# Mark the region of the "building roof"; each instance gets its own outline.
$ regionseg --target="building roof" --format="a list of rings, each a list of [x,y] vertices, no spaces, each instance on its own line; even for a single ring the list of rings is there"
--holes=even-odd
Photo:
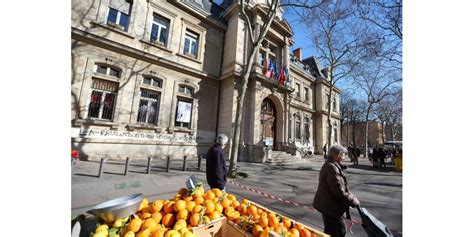
[[[317,58],[313,56],[311,56],[302,60],[304,64],[309,66],[311,74],[316,78],[321,78],[326,79],[326,74],[324,69]]]
[[[221,21],[219,22],[225,23],[224,18],[223,20],[222,16],[223,11],[224,13],[225,7],[222,7],[222,3],[221,5],[219,5],[215,3],[211,0],[204,0],[200,1],[191,0],[187,0],[182,2],[185,3],[206,13],[216,20]],[[202,1],[202,5],[200,4]]]

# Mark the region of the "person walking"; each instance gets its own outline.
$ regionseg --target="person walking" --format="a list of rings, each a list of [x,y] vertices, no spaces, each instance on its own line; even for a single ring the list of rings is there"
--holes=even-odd
[[[225,160],[224,149],[228,141],[228,137],[224,134],[219,134],[217,137],[216,142],[208,151],[206,155],[206,176],[208,184],[211,188],[217,188],[221,190],[225,191],[227,169]]]
[[[327,148],[327,143],[325,143],[323,147],[323,155],[325,162],[327,159],[327,151],[326,146]]]
[[[353,162],[353,148],[351,143],[347,149],[347,151],[350,161]]]
[[[386,156],[386,153],[384,149],[382,148],[384,147],[379,147],[379,152],[378,152],[380,167],[384,166],[382,167],[386,168],[385,160]]]
[[[356,196],[348,190],[348,185],[346,177],[343,172],[341,165],[342,161],[345,159],[345,155],[348,151],[342,146],[336,144],[329,147],[328,160],[323,165],[319,174],[319,183],[313,202],[313,207],[322,214],[324,225],[324,232],[334,237],[345,237],[346,229],[343,217],[344,213],[351,207],[356,207],[360,206],[360,202]]]

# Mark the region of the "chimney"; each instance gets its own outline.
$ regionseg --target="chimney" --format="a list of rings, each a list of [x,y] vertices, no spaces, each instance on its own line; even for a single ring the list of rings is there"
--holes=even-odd
[[[302,59],[302,48],[298,48],[294,50],[293,49],[293,54],[294,58],[298,59],[301,63]]]

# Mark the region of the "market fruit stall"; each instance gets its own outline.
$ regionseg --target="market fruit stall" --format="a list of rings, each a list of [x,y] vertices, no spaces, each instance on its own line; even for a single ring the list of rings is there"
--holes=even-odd
[[[181,188],[171,200],[149,200],[139,194],[130,195],[130,199],[120,204],[120,209],[108,207],[104,207],[104,203],[97,206],[97,210],[89,212],[95,215],[88,217],[81,215],[73,220],[72,227],[72,237],[253,237],[277,236],[290,237],[310,237],[329,236],[320,231],[293,220],[247,199],[238,200],[235,195],[216,189],[205,190],[201,185],[191,189]],[[123,212],[129,209],[132,205],[133,211]],[[107,208],[114,211],[103,212]],[[111,200],[105,203],[110,204]],[[141,199],[138,203],[137,198]]]

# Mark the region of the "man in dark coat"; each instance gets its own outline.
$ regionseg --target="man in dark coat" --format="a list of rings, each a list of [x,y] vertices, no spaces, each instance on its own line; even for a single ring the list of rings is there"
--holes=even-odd
[[[225,159],[224,150],[223,150],[228,141],[228,137],[224,134],[219,134],[214,145],[209,149],[206,155],[206,176],[208,184],[212,188],[217,188],[221,190],[225,191],[226,179],[227,169]]]
[[[360,206],[360,203],[356,196],[348,190],[346,177],[342,171],[341,164],[347,150],[342,146],[335,144],[329,148],[328,160],[322,166],[319,176],[319,182],[312,206],[322,214],[324,225],[324,232],[334,237],[345,236],[346,230],[343,218],[344,213],[351,207],[355,207]]]

